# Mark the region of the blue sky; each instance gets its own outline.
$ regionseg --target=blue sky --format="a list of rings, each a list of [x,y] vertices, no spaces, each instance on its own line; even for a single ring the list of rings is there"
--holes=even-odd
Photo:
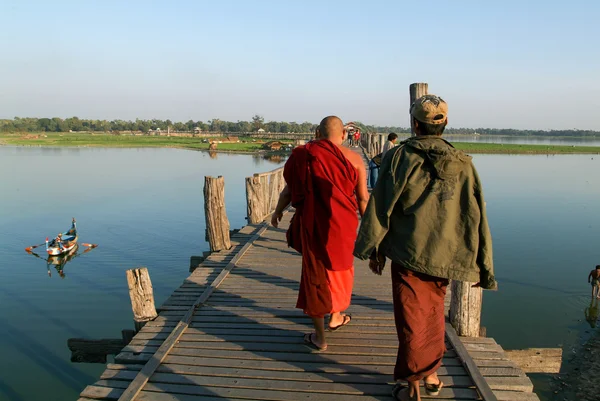
[[[256,113],[268,120],[305,121],[318,122],[324,115],[337,114],[343,119],[381,125],[408,125],[408,85],[413,82],[429,82],[430,92],[440,95],[449,103],[449,123],[455,127],[494,127],[544,129],[600,129],[600,23],[600,2],[594,1],[376,1],[201,1],[57,1],[0,0],[0,118],[53,116],[110,119],[159,118],[177,120],[248,120]]]

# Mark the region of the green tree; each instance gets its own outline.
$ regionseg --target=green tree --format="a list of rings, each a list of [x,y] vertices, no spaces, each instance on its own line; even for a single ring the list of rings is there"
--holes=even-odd
[[[65,121],[68,126],[69,130],[76,131],[82,131],[83,129],[83,125],[81,121],[78,117],[70,117],[72,118],[67,118]]]
[[[261,127],[262,129],[264,124],[264,119],[262,116],[258,115],[254,115],[252,118],[252,127],[254,131],[258,131]]]
[[[291,124],[287,122],[281,122],[280,125],[279,130],[280,128],[280,132],[285,133],[286,133],[290,132]]]
[[[244,133],[251,132],[252,130],[252,126],[250,122],[246,121],[237,121],[236,126],[237,124],[237,132]]]

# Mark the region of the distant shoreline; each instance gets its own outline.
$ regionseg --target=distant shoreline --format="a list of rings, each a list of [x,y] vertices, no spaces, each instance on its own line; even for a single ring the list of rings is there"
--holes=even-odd
[[[275,151],[262,149],[262,145],[270,139],[252,138],[242,138],[235,142],[227,142],[222,138],[203,138],[168,136],[140,136],[95,135],[72,133],[11,134],[3,133],[0,136],[0,146],[47,147],[66,147],[133,148],[175,148],[193,150],[209,151],[209,140],[224,141],[217,144],[216,153],[265,154],[284,154],[290,152],[285,150]],[[600,154],[600,146],[593,146],[512,144],[504,144],[481,142],[452,142],[455,147],[472,154]],[[282,140],[286,145],[294,142],[291,140]]]

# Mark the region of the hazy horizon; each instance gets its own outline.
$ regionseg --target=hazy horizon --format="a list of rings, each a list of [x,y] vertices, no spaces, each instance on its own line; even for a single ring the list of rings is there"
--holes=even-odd
[[[600,105],[600,81],[596,76],[600,58],[593,39],[600,36],[595,19],[600,12],[600,4],[590,0],[565,3],[538,1],[520,2],[510,0],[487,5],[471,0],[453,4],[441,1],[401,4],[391,1],[278,2],[274,1],[174,1],[170,2],[62,1],[49,2],[5,0],[0,5],[3,21],[0,38],[0,118],[29,117],[50,117],[115,120],[158,119],[177,121],[222,119],[228,121],[248,121],[256,113],[270,121],[318,122],[325,115],[336,114],[346,121],[355,120],[371,125],[408,127],[408,85],[414,82],[429,82],[429,91],[441,96],[449,103],[449,126],[454,128],[575,129],[600,130],[597,112]]]

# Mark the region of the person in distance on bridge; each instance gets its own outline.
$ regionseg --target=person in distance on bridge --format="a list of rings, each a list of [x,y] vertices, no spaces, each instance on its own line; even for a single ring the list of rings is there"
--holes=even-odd
[[[316,332],[305,335],[304,340],[307,346],[316,351],[327,350],[324,316],[330,314],[328,328],[332,332],[350,323],[351,316],[343,313],[350,305],[354,277],[353,252],[358,224],[357,210],[363,215],[369,196],[366,184],[366,171],[363,160],[359,154],[342,145],[348,134],[341,120],[333,115],[321,120],[315,140],[294,149],[284,167],[284,177],[287,184],[281,194],[270,223],[277,228],[284,210],[290,203],[297,209],[287,232],[288,244],[302,254],[302,271],[298,298],[296,307],[312,318]]]
[[[381,164],[379,178],[370,199],[358,233],[355,255],[362,259],[371,259],[369,266],[377,275],[382,273],[386,257],[392,260],[391,267],[394,313],[399,345],[394,375],[397,383],[393,391],[394,398],[404,401],[420,400],[419,380],[424,380],[426,392],[432,396],[438,395],[443,385],[437,375],[445,350],[445,329],[444,300],[449,279],[475,283],[486,289],[496,289],[497,285],[493,272],[492,247],[481,183],[470,157],[455,148],[441,137],[448,120],[446,101],[434,95],[424,95],[411,105],[410,113],[414,123],[416,135],[388,151]]]
[[[397,142],[398,136],[397,134],[392,132],[393,133],[388,134],[388,139],[384,145],[382,152],[381,159],[383,160],[384,157],[387,152],[395,147]]]

